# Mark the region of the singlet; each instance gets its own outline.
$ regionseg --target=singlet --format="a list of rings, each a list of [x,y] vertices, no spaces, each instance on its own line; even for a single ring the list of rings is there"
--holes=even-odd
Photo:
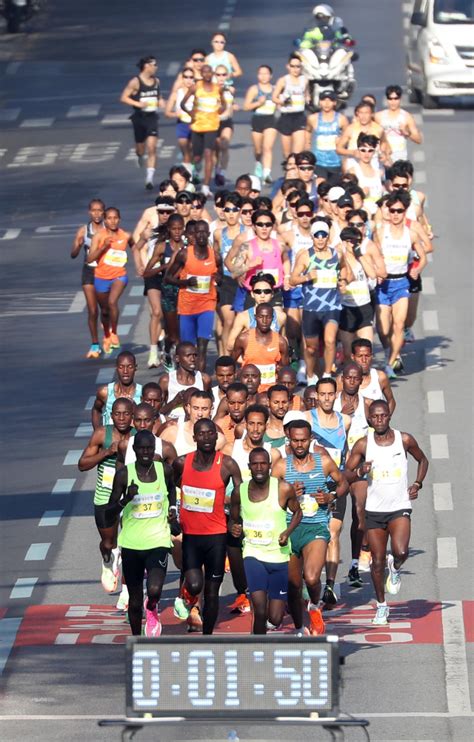
[[[185,423],[185,419],[178,419],[177,422],[176,440],[175,441],[174,446],[178,456],[182,456],[192,452],[196,450],[196,445],[191,435],[191,443],[186,438],[186,432],[184,427]]]
[[[217,83],[211,83],[211,90],[205,90],[203,81],[200,80],[196,82],[194,101],[194,108],[195,116],[194,121],[191,125],[191,130],[198,133],[202,132],[215,131],[219,128],[219,110],[221,105],[220,90]]]
[[[391,446],[380,446],[375,443],[373,430],[369,430],[367,437],[366,462],[372,462],[371,470],[367,476],[368,488],[365,510],[371,512],[393,512],[399,510],[406,509],[411,512],[412,506],[408,494],[408,485],[407,481],[408,469],[406,452],[404,448],[401,433],[397,430],[393,430],[395,438]]]
[[[186,261],[180,273],[180,279],[185,279],[194,276],[198,279],[197,286],[183,288],[179,288],[177,308],[178,314],[188,315],[192,315],[207,311],[215,311],[217,300],[217,292],[215,282],[213,276],[217,271],[216,261],[214,252],[212,248],[208,246],[208,255],[205,260],[201,260],[196,257],[194,245],[190,244],[186,250]]]
[[[313,244],[313,239],[311,235],[307,236],[301,234],[298,227],[296,224],[290,228],[295,237],[292,247],[288,249],[289,254],[291,270],[293,270],[296,260],[298,253],[303,249],[309,250]],[[295,288],[300,289],[300,286]]]
[[[112,489],[113,481],[116,471],[116,464],[117,454],[104,458],[97,466],[97,477],[94,498],[94,505],[108,505]],[[107,449],[111,446],[113,438],[113,425],[105,425],[105,435],[103,448]]]
[[[96,233],[93,230],[91,221],[86,225],[84,225],[84,236],[83,240],[84,256],[84,263],[90,267],[94,269],[97,265],[97,261],[88,262],[87,258],[92,244],[92,239]],[[104,228],[103,224],[99,226],[97,232]]]
[[[255,329],[256,325],[255,307],[251,307],[247,310],[249,321],[249,325],[248,325],[250,329]],[[279,332],[280,326],[275,309],[273,309],[273,314],[272,318],[271,329],[275,332]]]
[[[219,57],[214,51],[207,55],[206,59],[206,63],[211,66],[213,70],[220,66],[224,66],[227,70],[229,74],[229,78],[233,74],[233,68],[230,60],[230,56],[228,50],[223,50]],[[229,82],[231,81],[227,78]]]
[[[213,396],[214,403],[213,406],[213,414],[216,414],[218,408],[220,403],[225,396],[224,392],[221,397],[220,395],[221,391],[218,385],[213,387],[210,390]]]
[[[389,224],[384,224],[381,245],[381,249],[385,264],[388,277],[400,276],[401,277],[407,274],[409,259],[412,247],[410,231],[407,226],[403,226],[403,234],[399,239],[392,236]]]
[[[102,415],[102,425],[112,425],[112,420],[111,415],[112,411],[112,407],[114,403],[118,398],[115,393],[115,382],[110,382],[107,386],[107,397]],[[135,404],[139,404],[141,400],[142,390],[142,385],[138,383],[135,383],[135,390],[132,397],[122,394],[121,397],[130,398]]]
[[[281,355],[279,345],[280,335],[270,329],[271,339],[268,345],[264,345],[256,340],[256,329],[250,329],[248,332],[248,341],[243,360],[243,365],[252,364],[256,365],[261,374],[261,383],[258,389],[259,392],[265,391],[271,386],[276,383],[276,365],[281,359]]]
[[[347,433],[347,446],[349,453],[358,439],[366,437],[369,426],[366,418],[365,409],[364,398],[358,393],[358,403],[355,411],[351,418],[351,425]],[[334,404],[334,411],[341,412],[342,407],[341,394],[340,392],[336,398]]]
[[[187,124],[191,123],[191,114],[185,113],[181,107],[181,103],[188,91],[186,88],[178,88],[176,94],[176,98],[175,111],[176,111],[178,120],[182,122]],[[194,100],[194,96],[191,96],[186,103],[187,110],[192,111]]]
[[[362,188],[368,188],[369,192],[364,199],[364,206],[370,214],[374,214],[377,209],[377,201],[383,196],[383,188],[381,179],[378,169],[373,176],[368,176],[364,173],[360,164],[355,158],[349,158],[347,162],[347,170],[353,170],[358,179],[358,185]]]
[[[151,84],[145,84],[142,79],[138,74],[137,79],[139,82],[139,91],[131,97],[140,102],[145,101],[147,104],[146,108],[140,108],[136,107],[133,115],[140,114],[156,113],[157,112],[160,95],[160,83],[158,78],[155,78]]]
[[[195,535],[210,535],[225,534],[227,530],[226,516],[224,508],[225,492],[225,485],[223,481],[221,471],[223,456],[222,452],[216,452],[211,469],[200,472],[193,468],[193,464],[196,453],[192,452],[186,455],[181,483],[181,496],[180,523],[184,534]]]
[[[282,113],[291,113],[304,112],[305,108],[305,94],[307,82],[304,75],[299,76],[297,80],[293,81],[295,78],[290,78],[290,75],[286,75],[284,88],[280,96],[280,101],[285,101],[290,98],[292,100],[287,104],[282,104],[280,109]]]
[[[344,455],[346,444],[346,435],[344,421],[341,413],[335,412],[338,425],[334,428],[327,428],[322,426],[319,420],[317,409],[311,409],[311,423],[312,431],[316,438],[318,444],[324,447],[339,468],[342,469],[344,465]]]
[[[339,168],[341,165],[341,156],[336,153],[336,141],[341,133],[340,118],[340,114],[335,112],[332,121],[324,121],[322,114],[318,112],[316,126],[313,130],[312,137],[312,150],[316,157],[318,165],[325,168]]]
[[[188,390],[192,387],[200,390],[204,390],[203,378],[200,371],[196,371],[194,382],[189,385],[184,385],[179,382],[177,378],[177,370],[172,370],[168,376],[168,400],[170,401],[174,399],[179,392]],[[185,413],[183,407],[177,407],[168,414],[169,419],[177,419],[182,418],[184,421]]]
[[[380,112],[380,123],[383,128],[387,139],[392,151],[391,158],[393,162],[400,160],[408,160],[407,138],[401,134],[401,127],[406,121],[406,112],[400,109],[395,117],[391,117],[387,109]]]
[[[284,563],[289,561],[290,555],[290,545],[280,546],[278,540],[281,533],[287,529],[286,513],[279,504],[279,481],[274,477],[269,478],[268,496],[260,502],[254,502],[250,500],[248,491],[250,482],[243,482],[240,486],[240,510],[243,523],[244,540],[243,545],[243,557],[253,557],[263,562],[274,563]]]
[[[106,241],[111,241],[111,245],[106,251],[102,253],[98,259],[95,271],[95,277],[103,279],[112,280],[126,275],[127,251],[129,234],[120,228],[116,232],[111,232],[105,229],[99,231],[98,246],[103,246]]]
[[[342,305],[348,307],[361,307],[370,304],[370,297],[368,279],[361,263],[355,258],[349,258],[349,264],[355,277],[355,279],[346,285],[346,291],[340,295]]]
[[[143,482],[139,479],[135,463],[127,464],[127,480],[128,486],[133,479],[138,488],[138,494],[122,509],[122,527],[118,537],[118,545],[125,548],[141,551],[163,547],[169,550],[172,546],[170,527],[168,521],[169,502],[163,464],[155,461],[154,468],[156,475],[156,482]]]
[[[226,86],[223,91],[223,96],[226,106],[225,110],[219,117],[221,122],[230,120],[232,118],[233,112],[234,95],[231,90]]]
[[[249,243],[250,251],[250,262],[258,258],[262,258],[262,263],[260,266],[251,268],[245,275],[244,286],[249,292],[251,289],[250,279],[258,273],[267,273],[272,275],[275,280],[275,289],[281,287],[283,283],[283,270],[282,257],[280,245],[276,239],[270,237],[271,246],[271,250],[265,251],[261,250],[257,238],[253,238]]]
[[[365,398],[373,400],[385,400],[385,397],[382,391],[377,370],[374,368],[370,368],[370,380],[368,385],[364,388],[361,386],[359,390],[359,395]]]
[[[269,443],[271,447],[279,450],[280,447],[285,445],[287,440],[285,435],[274,438],[270,437],[267,432],[265,432],[263,438],[264,443]]]
[[[360,245],[360,250],[362,255],[366,255],[368,244],[371,239],[372,235],[372,229],[368,224],[366,228],[367,235],[363,239]],[[367,281],[369,289],[369,291],[373,291],[377,285],[377,279],[367,277]]]
[[[231,278],[231,273],[225,265],[225,260],[232,246],[234,238],[229,237],[228,232],[228,228],[226,225],[221,232],[221,240],[220,251],[222,258],[223,270],[223,274]],[[245,231],[245,227],[241,224],[239,227],[239,234]]]
[[[125,465],[132,464],[136,462],[136,456],[133,446],[135,436],[131,436],[127,443],[127,447],[124,460]],[[158,456],[163,457],[163,444],[162,439],[155,435],[155,455],[160,455]]]
[[[272,97],[274,88],[273,84],[270,92],[264,92],[261,88],[259,84],[257,84],[257,94],[254,100],[255,101],[260,97],[265,96],[265,101],[263,104],[253,111],[253,115],[274,115],[276,108],[276,104],[273,102]]]
[[[231,456],[237,463],[239,467],[243,481],[245,482],[251,480],[251,472],[249,466],[249,458],[250,452],[245,449],[243,444],[244,440],[243,438],[234,440],[232,452]],[[272,446],[269,442],[263,442],[262,447],[270,454]]]
[[[303,309],[308,311],[327,312],[341,309],[340,295],[337,284],[339,269],[339,259],[335,250],[329,248],[330,256],[325,258],[320,258],[312,246],[308,251],[309,260],[306,273],[314,269],[318,272],[316,280],[302,284]]]
[[[314,467],[311,471],[301,471],[296,469],[294,465],[294,455],[289,455],[286,459],[286,466],[285,481],[293,484],[297,481],[303,483],[305,493],[298,498],[303,515],[301,523],[328,523],[330,514],[327,505],[319,505],[316,500],[311,494],[319,491],[328,492],[326,477],[323,470],[321,455],[318,453],[313,453]],[[290,522],[292,514],[287,510],[287,521]]]

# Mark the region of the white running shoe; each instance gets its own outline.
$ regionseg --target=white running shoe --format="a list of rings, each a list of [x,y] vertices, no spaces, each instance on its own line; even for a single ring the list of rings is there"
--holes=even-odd
[[[101,582],[104,589],[107,593],[113,593],[117,590],[118,579],[117,575],[113,571],[113,563],[111,558],[108,563],[104,562],[102,565]]]
[[[122,588],[118,599],[116,604],[116,608],[124,612],[128,610],[129,596],[128,589],[126,585],[122,585]]]
[[[156,348],[151,348],[150,350],[147,364],[148,368],[156,368],[158,367],[160,362],[159,361],[158,352]]]
[[[389,615],[390,611],[388,606],[378,606],[374,617],[372,620],[372,625],[379,625],[384,626],[389,624]]]
[[[306,382],[306,366],[304,360],[300,360],[299,362],[297,374],[297,380],[298,384],[305,384]]]
[[[206,197],[210,197],[211,193],[209,186],[205,184],[204,183],[201,187],[201,191]]]
[[[385,588],[388,593],[394,595],[399,593],[401,587],[401,583],[400,570],[396,570],[394,567],[394,558],[392,554],[389,554],[387,558],[387,564],[389,572],[387,579],[386,578]]]

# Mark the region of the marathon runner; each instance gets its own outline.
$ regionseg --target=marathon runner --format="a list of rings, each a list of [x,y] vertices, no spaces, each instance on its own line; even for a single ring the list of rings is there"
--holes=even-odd
[[[111,414],[114,401],[119,398],[129,398],[133,403],[137,404],[141,401],[142,385],[134,381],[137,368],[137,363],[134,354],[129,351],[121,351],[116,358],[115,371],[117,377],[117,381],[113,381],[106,385],[98,387],[95,400],[91,412],[91,419],[94,430],[101,425],[107,425],[111,423]]]
[[[166,401],[162,408],[162,413],[171,419],[184,418],[185,414],[183,408],[184,392],[191,388],[210,390],[211,384],[211,378],[197,369],[197,350],[194,344],[187,342],[180,342],[176,349],[176,369],[160,376],[159,383]]]
[[[241,356],[243,365],[254,364],[259,370],[261,374],[261,381],[258,391],[265,391],[275,383],[277,368],[281,365],[288,365],[289,361],[288,352],[288,344],[286,339],[271,329],[273,318],[273,307],[267,303],[261,303],[255,310],[256,328],[244,330],[236,339],[232,353],[232,357],[237,361]]]

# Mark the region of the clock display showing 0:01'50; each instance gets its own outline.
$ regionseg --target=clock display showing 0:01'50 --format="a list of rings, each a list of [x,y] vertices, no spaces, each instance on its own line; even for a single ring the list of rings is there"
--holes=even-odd
[[[206,716],[263,714],[273,716],[306,716],[315,711],[323,715],[332,714],[337,706],[338,644],[306,638],[287,637],[280,635],[268,637],[206,637],[190,640],[161,637],[155,640],[130,639],[127,648],[127,716],[162,715]]]

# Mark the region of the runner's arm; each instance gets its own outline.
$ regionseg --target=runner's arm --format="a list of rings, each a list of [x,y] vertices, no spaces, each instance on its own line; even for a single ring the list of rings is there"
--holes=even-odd
[[[279,501],[280,507],[285,510],[289,510],[292,514],[291,520],[286,529],[279,535],[279,543],[281,547],[286,545],[291,534],[299,524],[303,516],[298,499],[297,498],[295,488],[289,483],[280,479],[278,484],[279,490]]]
[[[235,318],[231,331],[228,338],[227,349],[228,352],[231,353],[235,343],[236,338],[238,337],[241,332],[248,329],[248,311],[239,312]]]
[[[367,444],[367,438],[363,438],[356,441],[351,452],[346,460],[345,468],[343,473],[347,481],[351,484],[361,477],[364,474],[369,472],[371,467],[371,462],[366,462],[365,460]]]
[[[88,471],[94,468],[107,457],[116,453],[118,448],[118,443],[114,440],[109,448],[103,448],[105,437],[105,428],[102,427],[94,431],[78,462],[78,467],[79,471]]]
[[[238,77],[242,76],[243,72],[237,59],[235,55],[234,54],[229,52],[228,54],[232,68],[232,76],[234,77]]]
[[[340,497],[346,495],[349,490],[349,484],[344,474],[337,466],[331,457],[327,452],[321,454],[323,470],[326,477],[330,476],[336,484],[335,496]]]
[[[102,414],[106,403],[107,397],[107,386],[102,386],[97,389],[96,396],[92,409],[91,414],[91,419],[92,425],[95,430],[102,425]]]
[[[138,81],[138,77],[133,77],[127,84],[123,90],[120,98],[120,102],[133,107],[143,108],[147,105],[144,101],[140,102],[131,97],[134,94],[138,93],[139,87]]]
[[[114,517],[118,517],[126,504],[123,500],[127,493],[128,471],[126,467],[125,467],[116,472],[113,482],[112,489],[108,504],[106,510],[106,515]]]
[[[402,432],[402,441],[406,452],[410,454],[417,462],[418,464],[416,477],[414,483],[408,489],[410,499],[416,499],[419,490],[420,490],[427,473],[429,464],[428,460],[415,438],[410,434]]]
[[[230,353],[231,357],[236,361],[242,356],[243,359],[247,346],[248,338],[248,330],[245,330],[237,337],[233,348]]]
[[[78,230],[74,239],[73,244],[70,255],[72,259],[75,259],[79,254],[84,243],[85,231],[85,227],[81,226]]]

